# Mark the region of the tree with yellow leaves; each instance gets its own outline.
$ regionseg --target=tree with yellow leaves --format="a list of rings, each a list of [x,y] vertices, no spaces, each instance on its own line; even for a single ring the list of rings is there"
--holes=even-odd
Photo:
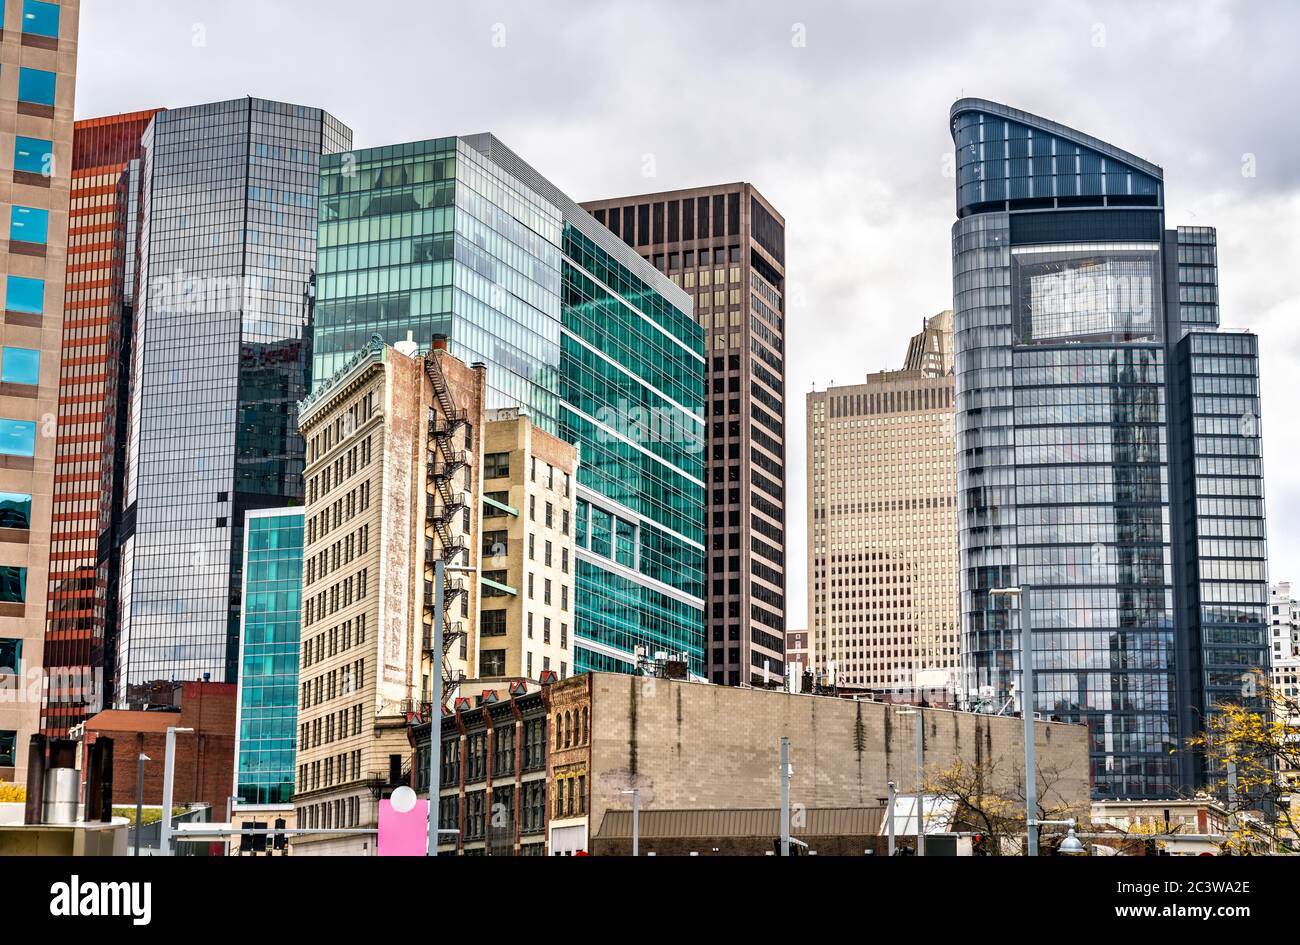
[[[1255,691],[1252,697],[1240,702],[1219,702],[1205,722],[1203,731],[1187,739],[1187,746],[1203,755],[1214,776],[1213,789],[1226,800],[1231,826],[1222,846],[1226,853],[1248,854],[1270,849],[1280,853],[1300,853],[1300,822],[1292,798],[1296,779],[1300,777],[1300,704],[1270,684],[1264,673],[1255,673],[1247,688]]]

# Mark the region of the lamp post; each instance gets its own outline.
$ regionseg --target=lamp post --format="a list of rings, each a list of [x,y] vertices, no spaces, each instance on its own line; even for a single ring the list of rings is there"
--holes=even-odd
[[[170,846],[172,830],[171,817],[173,794],[175,739],[176,733],[193,733],[194,728],[169,726],[166,730],[163,795],[163,806],[160,833],[160,851],[163,856],[173,856]]]
[[[895,856],[895,818],[896,784],[891,779],[887,784],[888,789],[887,808],[888,825],[887,823],[888,840],[887,855],[891,857]]]
[[[1024,727],[1026,798],[1027,856],[1038,856],[1038,831],[1034,735],[1035,699],[1032,657],[1032,630],[1030,617],[1029,594],[1031,588],[1025,585],[1020,587],[994,588],[989,591],[989,597],[1004,597],[1018,599],[1020,608],[1021,674],[1021,711]]]
[[[784,857],[790,856],[791,845],[790,802],[790,778],[792,771],[789,758],[790,746],[789,738],[784,736],[780,740],[780,801],[781,805],[780,816],[780,855]]]
[[[133,855],[138,857],[140,853],[142,826],[143,791],[144,769],[145,763],[152,760],[146,755],[142,752],[138,756],[137,785],[137,797],[135,827],[135,842]]]
[[[1067,834],[1057,851],[1062,855],[1071,856],[1086,855],[1086,849],[1075,834],[1076,821],[1072,818],[1061,820],[1030,820],[1034,827],[1053,825],[1068,827]]]
[[[434,596],[433,656],[429,743],[429,790],[427,856],[436,856],[439,831],[438,795],[440,778],[441,726],[443,694],[441,674],[443,658],[444,596],[445,575],[448,571],[476,575],[477,567],[467,565],[448,565],[439,556],[435,561]]]
[[[917,819],[916,838],[916,856],[925,856],[925,848],[923,780],[924,756],[924,736],[922,712],[919,706],[900,710],[897,714],[901,716],[915,716],[916,788],[916,800],[915,807]]]
[[[631,855],[635,857],[639,856],[639,798],[640,792],[638,788],[627,790],[623,790],[619,793],[632,796],[632,851]]]

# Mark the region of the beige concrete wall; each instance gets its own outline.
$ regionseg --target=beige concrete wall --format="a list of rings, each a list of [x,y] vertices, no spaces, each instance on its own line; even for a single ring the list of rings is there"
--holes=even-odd
[[[640,787],[642,809],[772,808],[779,804],[779,738],[791,738],[792,804],[810,807],[877,806],[887,795],[887,781],[895,780],[901,793],[911,791],[915,782],[915,716],[898,716],[898,709],[884,704],[598,673],[592,674],[591,829],[594,836],[606,809],[628,809],[631,801],[617,792],[632,786]],[[1024,771],[1021,719],[924,709],[926,772],[940,771],[959,757],[974,765],[995,759],[1000,774]],[[1037,770],[1060,775],[1056,788],[1070,805],[1086,811],[1089,787],[1086,727],[1042,722],[1036,724]]]

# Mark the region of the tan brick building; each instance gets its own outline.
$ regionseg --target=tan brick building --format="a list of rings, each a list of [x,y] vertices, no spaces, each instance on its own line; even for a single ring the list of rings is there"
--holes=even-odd
[[[302,633],[295,817],[301,828],[375,827],[379,799],[409,778],[408,721],[428,709],[433,668],[428,657],[433,621],[433,564],[438,555],[454,564],[476,564],[478,541],[476,440],[483,431],[484,368],[464,366],[439,346],[426,357],[403,353],[376,338],[331,380],[300,405],[300,428],[307,444]],[[459,680],[476,661],[471,632],[476,607],[474,582],[452,575],[448,578],[445,675]],[[296,854],[372,853],[371,837],[303,836],[294,843]]]
[[[515,408],[489,412],[483,436],[483,495],[477,679],[491,685],[507,678],[537,679],[547,669],[564,679],[572,670],[574,539],[574,514],[577,449],[538,428]]]
[[[905,369],[870,374],[864,384],[839,386],[807,394],[808,623],[810,658],[814,673],[838,686],[885,692],[955,687],[959,662],[955,445],[953,435],[954,388],[951,311],[925,320],[922,332],[910,340]]]

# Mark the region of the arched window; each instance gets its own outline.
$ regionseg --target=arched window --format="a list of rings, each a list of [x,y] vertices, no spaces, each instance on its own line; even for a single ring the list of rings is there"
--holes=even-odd
[[[587,707],[582,708],[582,742],[585,746],[589,741],[589,711]]]
[[[556,736],[555,743],[555,747],[558,751],[562,746],[562,727],[561,716],[559,712],[557,714],[555,724],[555,732]]]
[[[569,748],[572,743],[572,716],[567,710],[564,717],[565,723],[564,748]]]

